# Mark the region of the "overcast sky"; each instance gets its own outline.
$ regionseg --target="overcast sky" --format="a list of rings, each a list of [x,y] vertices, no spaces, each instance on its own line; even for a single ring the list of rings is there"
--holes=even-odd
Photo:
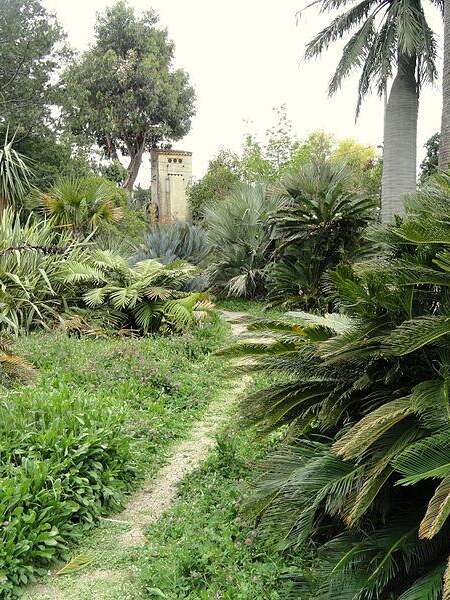
[[[357,77],[351,77],[341,91],[330,99],[327,94],[327,84],[339,54],[336,46],[321,58],[312,62],[301,61],[305,45],[330,17],[319,16],[310,8],[297,23],[296,13],[305,5],[303,0],[149,0],[129,0],[138,11],[153,7],[159,13],[161,24],[167,27],[176,47],[176,64],[189,72],[197,94],[197,111],[190,134],[175,147],[193,152],[194,173],[198,178],[205,171],[208,161],[223,146],[238,150],[244,133],[250,129],[262,133],[274,123],[273,107],[285,104],[297,135],[305,138],[311,131],[322,129],[339,137],[353,137],[362,143],[381,144],[383,102],[376,97],[368,98],[356,125],[354,121]],[[55,11],[67,33],[70,43],[79,50],[86,49],[92,41],[96,13],[111,4],[111,0],[43,0],[46,7]],[[418,146],[419,160],[424,156],[423,143],[440,128],[441,88],[439,81],[436,86],[423,90],[420,101]],[[434,13],[430,19],[440,37],[442,32],[439,17]],[[142,171],[148,171],[149,165],[145,162]]]

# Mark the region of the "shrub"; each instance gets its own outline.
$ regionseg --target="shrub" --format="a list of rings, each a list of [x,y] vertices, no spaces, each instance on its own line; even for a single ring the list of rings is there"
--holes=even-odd
[[[123,218],[124,212],[121,204],[125,203],[126,194],[115,183],[100,177],[91,177],[89,178],[65,178],[58,181],[46,192],[34,192],[31,202],[37,202],[39,208],[48,216],[52,218],[55,225],[68,230],[77,238],[82,238],[97,230],[102,229],[105,225],[118,222]]]
[[[260,296],[265,292],[267,263],[271,255],[272,246],[269,223],[270,216],[278,206],[278,200],[269,194],[265,186],[261,184],[239,184],[225,201],[209,206],[205,211],[204,218],[210,246],[209,256],[210,264],[208,270],[209,280],[214,289],[226,295],[247,298]]]
[[[146,236],[143,243],[138,247],[138,251],[134,259],[136,261],[148,259],[155,259],[164,264],[168,264],[176,261],[180,259],[195,265],[199,264],[204,258],[208,248],[207,235],[204,229],[199,226],[184,222],[173,222],[175,223],[160,224],[153,226]]]
[[[181,291],[183,284],[190,279],[195,271],[194,267],[181,261],[164,265],[152,259],[141,261],[131,267],[123,257],[110,251],[97,250],[84,262],[73,262],[65,264],[64,282],[69,285],[79,284],[84,290],[82,297],[86,305],[93,310],[99,311],[104,322],[119,328],[131,329],[144,333],[154,332],[160,329],[182,331],[204,318],[210,313],[211,307],[203,293],[186,293]]]
[[[0,582],[0,598],[14,598],[16,588],[29,582],[35,575],[44,573],[51,561],[62,556],[70,543],[76,541],[103,513],[120,507],[124,494],[134,476],[127,440],[119,416],[102,407],[94,407],[89,398],[75,400],[57,392],[40,396],[23,391],[19,402],[15,399],[3,401],[0,407],[0,443],[1,449],[0,478],[2,482],[0,490],[0,560],[2,575]]]
[[[68,233],[58,233],[49,220],[35,221],[31,215],[22,224],[20,215],[8,208],[2,212],[0,219],[0,327],[12,331],[29,330],[37,326],[44,326],[58,318],[64,304],[73,292],[72,287],[65,284],[61,276],[63,266],[68,260],[81,259],[85,253],[80,243],[74,241]]]
[[[411,198],[405,220],[384,228],[372,228],[369,239],[385,245],[385,255],[352,268],[340,267],[330,276],[342,313],[321,316],[297,312],[296,323],[256,324],[274,330],[272,344],[241,344],[232,353],[254,353],[258,368],[284,372],[290,379],[253,395],[242,405],[245,416],[265,431],[287,427],[287,442],[264,463],[256,497],[264,526],[291,547],[299,550],[312,539],[319,546],[320,587],[315,597],[326,599],[402,599],[447,598],[450,593],[447,564],[450,551],[449,492],[450,462],[450,429],[448,392],[450,365],[449,273],[450,269],[450,176],[445,173],[429,181],[419,193]],[[305,583],[299,582],[299,595]]]
[[[273,218],[273,236],[277,243],[276,259],[270,268],[269,299],[273,305],[300,306],[305,309],[326,308],[328,301],[326,292],[325,275],[328,269],[335,268],[339,263],[350,262],[362,243],[361,232],[374,215],[375,207],[373,200],[354,192],[354,172],[344,164],[333,161],[311,162],[304,165],[281,182],[280,198],[281,206]]]

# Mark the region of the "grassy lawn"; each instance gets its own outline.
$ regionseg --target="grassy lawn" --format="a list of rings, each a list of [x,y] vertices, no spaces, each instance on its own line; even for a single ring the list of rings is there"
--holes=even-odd
[[[137,486],[140,478],[151,476],[163,463],[173,442],[183,436],[223,384],[223,359],[210,354],[227,336],[227,327],[217,322],[199,329],[190,335],[167,337],[157,336],[138,339],[122,338],[99,339],[70,337],[60,332],[38,333],[20,338],[15,344],[14,350],[37,367],[37,378],[31,385],[0,389],[0,433],[2,490],[0,498],[0,598],[12,598],[18,587],[46,572],[53,561],[74,553],[70,550],[102,516],[119,509],[132,489]]]

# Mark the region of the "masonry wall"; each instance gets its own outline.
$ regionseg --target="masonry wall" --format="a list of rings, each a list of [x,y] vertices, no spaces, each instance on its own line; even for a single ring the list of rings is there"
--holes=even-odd
[[[152,180],[152,201],[158,206],[159,222],[169,222],[177,220],[188,220],[190,216],[189,213],[186,190],[192,179],[192,157],[191,153],[174,151],[154,150],[151,154]]]

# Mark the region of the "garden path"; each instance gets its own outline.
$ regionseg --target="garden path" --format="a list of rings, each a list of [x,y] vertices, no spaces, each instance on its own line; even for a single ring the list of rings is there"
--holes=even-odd
[[[25,600],[135,600],[142,598],[141,593],[133,584],[133,550],[147,542],[145,531],[150,524],[158,520],[170,507],[176,499],[178,485],[185,476],[197,468],[207,457],[215,444],[215,436],[225,421],[232,407],[245,390],[251,380],[250,376],[243,376],[233,382],[232,387],[210,404],[203,417],[191,430],[187,438],[176,445],[168,462],[159,472],[157,476],[146,482],[132,497],[123,512],[108,519],[103,519],[100,527],[102,531],[95,549],[96,560],[79,571],[68,575],[61,576],[49,575],[48,582],[32,586],[25,594]],[[238,339],[246,336],[249,317],[246,313],[222,311],[223,318],[230,323],[232,338]],[[105,568],[98,566],[102,564],[102,557],[104,557]]]

